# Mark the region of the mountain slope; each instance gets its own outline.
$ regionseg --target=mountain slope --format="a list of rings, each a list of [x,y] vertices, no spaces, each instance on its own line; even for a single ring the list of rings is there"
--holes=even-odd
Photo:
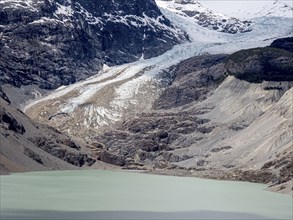
[[[292,89],[292,52],[283,50],[290,47],[290,38],[279,40],[270,47],[258,48],[270,45],[276,38],[292,36],[292,19],[285,17],[260,17],[251,19],[245,23],[238,19],[235,24],[236,32],[222,32],[212,26],[206,27],[198,22],[194,16],[187,16],[193,11],[183,12],[189,9],[200,10],[211,25],[216,21],[216,26],[224,29],[223,22],[217,23],[223,16],[207,10],[191,0],[175,0],[181,8],[160,7],[161,12],[174,24],[188,34],[190,41],[176,46],[159,56],[147,59],[142,56],[136,62],[104,68],[97,75],[69,86],[59,88],[48,95],[28,103],[23,109],[27,115],[39,122],[50,125],[69,135],[81,138],[92,143],[95,159],[130,169],[148,169],[154,171],[185,173],[216,178],[237,179],[276,184],[283,184],[292,179],[290,171],[292,165],[289,160],[292,155],[291,145],[292,141],[290,118],[292,102],[291,97]],[[102,9],[111,11],[111,16],[105,14],[108,20],[115,23],[124,23],[127,16],[116,12],[114,7]],[[91,19],[86,15],[89,22],[100,23],[93,10]],[[88,1],[81,1],[88,12],[93,8]],[[241,31],[240,25],[249,26],[249,31]],[[68,5],[60,11],[67,16]],[[175,4],[173,0],[163,4]],[[33,140],[35,144],[40,142]],[[115,20],[111,20],[114,15]]]
[[[60,89],[45,97],[34,101],[25,106],[24,111],[33,118],[42,123],[47,123],[69,134],[90,138],[94,134],[113,127],[137,113],[151,109],[152,104],[169,82],[172,75],[168,69],[184,60],[194,56],[206,54],[232,53],[238,50],[268,45],[277,37],[287,35],[292,31],[288,25],[291,23],[291,19],[274,19],[254,20],[252,31],[243,33],[231,34],[210,30],[194,23],[192,18],[180,16],[169,11],[161,8],[162,11],[167,18],[187,33],[192,41],[174,47],[165,53],[157,57],[146,60],[140,60],[134,63],[117,66],[106,69],[96,76],[77,84]]]
[[[278,0],[266,1],[268,0],[249,1],[245,0],[241,1],[212,1],[198,0],[203,6],[211,9],[227,16],[240,18],[241,19],[249,19],[259,17],[283,17],[292,18],[292,8],[293,6],[292,1],[287,0],[281,1],[283,0]]]
[[[231,75],[233,75],[240,79],[255,83],[259,83],[265,81],[293,81],[293,53],[282,49],[274,48],[275,42],[273,44],[269,47],[244,50],[239,51],[230,56],[227,62],[227,72]],[[289,42],[291,42],[293,38],[282,39]]]
[[[251,31],[251,22],[246,20],[242,21],[239,19],[233,17],[229,17],[213,11],[209,9],[202,6],[198,1],[174,0],[161,1],[157,0],[157,4],[161,7],[179,15],[184,17],[188,17],[192,18],[195,23],[203,27],[209,28],[209,29],[222,32],[233,34],[238,33],[242,33]]]
[[[275,185],[275,190],[283,190],[282,184],[286,184],[287,192],[291,192],[290,185],[292,178],[292,107],[293,81],[288,81],[287,77],[275,78],[276,81],[263,81],[267,76],[263,76],[262,81],[258,83],[251,83],[246,81],[251,79],[240,80],[232,76],[227,76],[227,70],[230,65],[229,61],[235,54],[230,56],[220,55],[195,57],[182,62],[172,70],[173,78],[172,84],[165,90],[159,98],[155,100],[153,109],[138,115],[134,118],[125,121],[115,129],[93,138],[104,146],[100,151],[98,159],[133,169],[164,169],[171,173],[181,173],[173,170],[183,169],[191,175],[195,175],[269,183]],[[248,61],[243,60],[242,65],[249,67],[254,70],[249,74],[254,75],[257,68],[253,68],[253,64]],[[273,48],[266,48],[279,54]],[[288,59],[292,62],[291,54]],[[242,51],[244,55],[248,51]],[[292,72],[287,74],[292,76]]]
[[[175,27],[163,16],[153,0],[142,1],[132,0],[127,2],[120,0],[115,2],[111,1],[55,0],[36,0],[32,1],[2,0],[0,4],[0,69],[1,75],[0,80],[2,84],[7,83],[17,87],[34,84],[43,89],[55,89],[62,85],[68,85],[97,73],[106,64],[110,66],[135,61],[142,57],[147,58],[159,55],[170,49],[176,44],[186,41],[187,37],[182,31]]]
[[[1,174],[6,174],[12,172],[19,172],[41,170],[64,169],[78,169],[81,167],[102,167],[107,166],[102,163],[96,163],[95,159],[92,158],[91,151],[83,141],[77,141],[67,136],[48,126],[34,122],[20,111],[11,106],[7,97],[0,87],[0,159],[0,170]]]
[[[153,71],[158,71],[158,64],[152,63],[156,67],[149,66],[150,62],[136,64],[131,67],[124,65],[109,70],[108,74],[93,78],[78,85],[72,86],[56,92],[38,102],[32,103],[33,108],[27,108],[27,114],[42,122],[50,124],[73,135],[85,137],[96,145],[96,159],[129,169],[166,170],[162,172],[180,173],[182,169],[190,175],[195,175],[269,183],[280,187],[274,190],[280,190],[281,184],[288,184],[292,177],[290,171],[292,167],[291,161],[292,151],[291,117],[292,113],[292,52],[272,47],[277,44],[273,42],[270,47],[245,50],[239,51],[230,55],[209,55],[195,56],[169,68],[156,75]],[[119,91],[119,84],[129,78],[120,89],[125,98],[113,98],[112,86]],[[164,79],[155,88],[149,85],[156,85],[155,79]],[[94,99],[97,94],[103,94],[103,100]],[[292,38],[287,38],[276,42],[290,42]],[[138,76],[134,75],[138,70],[142,71]],[[75,98],[65,99],[72,94]],[[148,90],[142,90],[143,86],[147,86]],[[134,88],[134,96],[129,92]],[[124,117],[118,114],[124,111]],[[83,94],[77,92],[83,89]],[[146,84],[139,85],[142,81]],[[72,129],[74,125],[77,129]]]

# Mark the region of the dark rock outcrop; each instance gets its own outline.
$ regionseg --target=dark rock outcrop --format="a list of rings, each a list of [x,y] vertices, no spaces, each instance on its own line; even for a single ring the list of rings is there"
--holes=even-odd
[[[0,87],[0,98],[1,98],[7,102],[7,103],[11,104],[11,102],[4,91],[3,90],[1,86]]]
[[[54,89],[62,85],[67,85],[97,73],[101,69],[103,64],[112,65],[135,61],[141,57],[148,58],[159,55],[170,49],[176,44],[187,40],[187,36],[183,32],[176,28],[163,16],[153,0],[140,1],[136,0],[125,1],[121,0],[112,1],[104,0],[97,1],[93,0],[58,0],[50,1],[46,0],[26,1],[20,3],[8,0],[0,2],[0,82],[11,84],[17,87],[34,84],[43,89]]]
[[[266,47],[262,48],[257,48],[239,51],[233,54],[228,58],[226,63],[227,73],[236,77],[242,80],[254,83],[260,83],[264,81],[293,81],[293,53],[282,49],[271,47]]]
[[[224,150],[228,150],[232,148],[231,146],[222,146],[224,147],[219,147],[211,149],[211,152],[214,153],[219,152]]]
[[[233,179],[242,181],[246,181],[258,183],[270,183],[274,176],[271,171],[256,170],[258,171],[252,170],[248,170],[244,171],[240,170],[235,170],[234,173],[234,177],[230,177],[227,179]]]
[[[108,151],[103,150],[103,151],[99,153],[99,157],[98,159],[107,163],[108,163],[120,166],[124,166],[125,164],[125,157],[122,155],[118,155],[114,153],[112,153]]]
[[[33,151],[27,148],[24,149],[24,154],[26,155],[38,163],[43,164],[43,162],[40,156],[41,155],[39,155]]]
[[[283,183],[291,180],[292,182],[293,176],[293,159],[292,161],[293,152],[285,152],[277,155],[277,159],[269,161],[262,166],[264,167],[260,168],[264,171],[275,173],[279,173],[279,175],[275,176],[274,181],[271,182],[274,184],[274,185]]]
[[[80,147],[75,144],[72,140],[68,139],[59,141],[60,140],[55,140],[52,138],[49,139],[45,137],[35,137],[33,138],[29,138],[29,140],[33,143],[39,148],[54,156],[67,162],[73,165],[80,167],[84,165],[84,164],[88,162],[92,165],[93,163],[92,158],[91,158],[86,154],[81,153],[77,152],[71,152],[61,146],[63,145],[67,146],[71,148],[80,149]],[[56,142],[62,143],[62,145],[60,145]]]
[[[15,132],[19,134],[23,134],[25,133],[25,129],[23,125],[18,122],[10,113],[3,108],[1,106],[0,111],[0,123],[1,127],[7,130],[10,130]]]
[[[292,52],[293,52],[293,37],[287,37],[289,38],[284,38],[278,39],[274,41],[273,42],[270,46],[270,47],[282,49]]]
[[[91,156],[91,152],[88,150],[83,142],[77,142],[71,138],[59,132],[55,129],[48,126],[39,124],[34,122],[24,114],[20,110],[16,109],[0,96],[0,158],[0,171],[11,172],[31,171],[38,170],[61,169],[73,169],[76,167],[91,166],[97,161]]]
[[[204,100],[208,95],[211,90],[219,85],[225,77],[223,73],[225,73],[223,62],[227,55],[213,55],[211,56],[206,56],[191,58],[179,64],[173,71],[173,77],[174,77],[172,85],[167,88],[162,94],[154,103],[154,109],[168,109],[185,105],[190,103],[196,101]]]

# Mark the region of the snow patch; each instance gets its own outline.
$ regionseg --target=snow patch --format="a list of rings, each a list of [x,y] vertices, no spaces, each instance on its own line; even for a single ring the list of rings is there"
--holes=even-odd
[[[64,6],[66,5],[61,5],[57,3],[58,7],[55,13],[57,15],[63,15],[69,17],[73,16],[74,12],[70,5]]]
[[[41,18],[30,23],[31,24],[38,24],[51,22],[52,23],[62,23],[62,21],[55,19],[44,17]]]
[[[251,31],[250,23],[247,21],[242,21],[238,19],[221,14],[213,11],[203,6],[198,2],[193,1],[191,2],[184,1],[183,3],[179,1],[169,0],[171,1],[164,1],[156,0],[157,4],[162,8],[182,17],[191,18],[190,21],[194,23],[218,32],[224,32],[234,34],[238,32],[242,32],[240,33]]]
[[[35,2],[32,0],[24,0],[26,1],[20,0],[0,0],[0,4],[1,8],[5,9],[10,8],[18,9],[19,8],[24,8],[31,11],[37,11],[37,9],[35,7]]]

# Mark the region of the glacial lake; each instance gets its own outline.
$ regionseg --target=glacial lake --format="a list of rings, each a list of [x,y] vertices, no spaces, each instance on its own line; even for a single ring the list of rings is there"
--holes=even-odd
[[[292,219],[292,196],[265,191],[266,185],[241,182],[211,180],[187,177],[176,177],[112,171],[92,170],[90,171],[60,171],[34,172],[1,176],[1,204],[1,220],[8,219],[126,219]]]

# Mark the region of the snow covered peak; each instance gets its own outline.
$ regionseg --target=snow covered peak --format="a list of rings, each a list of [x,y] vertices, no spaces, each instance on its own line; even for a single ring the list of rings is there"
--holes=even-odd
[[[223,15],[224,14],[217,13],[205,7],[196,0],[167,0],[169,1],[163,0],[157,0],[158,6],[165,9],[184,17],[188,17],[194,19],[193,21],[200,26],[208,28],[212,30],[233,34],[238,33],[242,33],[251,31],[251,22],[245,21],[235,18]]]
[[[263,6],[261,10],[253,14],[258,17],[261,16],[287,17],[292,18],[293,16],[293,8],[287,4],[283,2],[276,0],[277,1],[272,2],[274,1],[269,2]]]
[[[226,15],[231,17],[235,17],[241,19],[250,19],[260,17],[281,17],[292,18],[293,14],[292,7],[293,3],[289,0],[277,0],[273,1],[263,0],[254,1],[250,0],[228,1],[221,1],[213,0],[209,1],[203,0],[198,0],[203,6],[208,8],[212,10]]]

